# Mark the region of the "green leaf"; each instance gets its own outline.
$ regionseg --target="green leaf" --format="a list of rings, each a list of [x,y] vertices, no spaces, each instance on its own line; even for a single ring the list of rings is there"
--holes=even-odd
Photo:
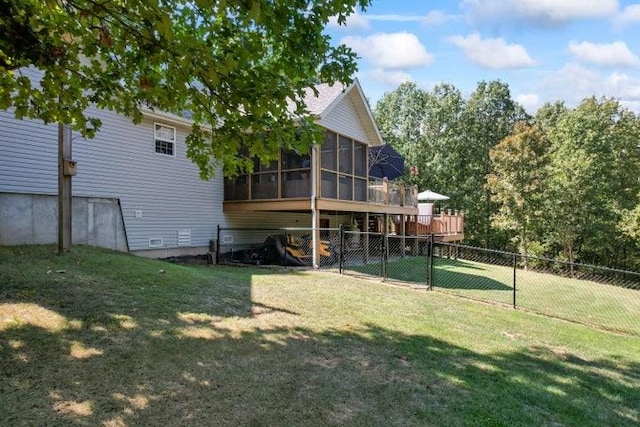
[[[229,171],[237,171],[251,164],[237,160],[235,149],[242,145],[252,152],[275,156],[298,124],[285,114],[291,94],[300,93],[319,76],[324,83],[349,83],[356,68],[356,55],[343,45],[334,46],[323,31],[329,16],[350,14],[367,3],[360,0],[314,3],[311,10],[298,0],[195,0],[143,1],[69,2],[30,0],[12,0],[0,25],[0,61],[12,66],[38,68],[41,74],[34,78],[34,85],[19,72],[3,72],[0,78],[0,108],[13,108],[17,118],[29,117],[70,123],[91,138],[100,124],[92,121],[87,112],[88,103],[125,114],[137,123],[142,119],[141,105],[149,105],[174,113],[190,110],[195,121],[192,133],[187,140],[189,157],[201,169],[201,176],[211,178],[219,164]],[[308,146],[315,141],[314,131],[306,130],[302,141]],[[279,139],[266,141],[258,136],[267,130]],[[215,132],[202,132],[201,128],[213,128]],[[306,114],[303,108],[296,113]],[[244,114],[253,111],[251,118]]]

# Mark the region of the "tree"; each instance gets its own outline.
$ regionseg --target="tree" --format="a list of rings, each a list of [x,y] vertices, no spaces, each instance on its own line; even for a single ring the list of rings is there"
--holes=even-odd
[[[568,110],[559,117],[555,127],[549,130],[548,137],[550,142],[548,178],[545,188],[545,198],[547,202],[545,217],[550,240],[561,247],[566,258],[571,262],[578,261],[621,266],[624,261],[620,259],[620,245],[624,246],[624,237],[618,230],[623,214],[632,210],[637,204],[638,177],[640,170],[637,142],[640,138],[640,123],[635,115],[624,108],[615,100],[590,98],[585,100],[574,110]]]
[[[305,149],[316,141],[317,131],[303,101],[305,89],[318,82],[347,84],[356,69],[355,54],[344,45],[333,47],[323,30],[330,17],[335,16],[340,24],[358,7],[364,9],[371,0],[336,0],[324,1],[302,0],[155,0],[0,0],[0,109],[13,108],[17,118],[37,118],[49,123],[66,123],[90,138],[100,126],[100,121],[88,115],[87,108],[91,105],[123,113],[137,122],[142,118],[142,106],[178,114],[189,113],[194,125],[187,140],[188,156],[200,169],[202,178],[211,178],[220,163],[229,174],[251,166],[251,161],[235,155],[242,146],[251,159],[256,156],[264,160],[273,158],[280,148]],[[39,82],[32,82],[22,71],[25,67],[37,67],[43,74]]]
[[[427,94],[413,82],[404,82],[398,88],[385,94],[376,104],[373,114],[385,142],[394,146],[405,158],[405,164],[409,166],[418,167],[418,173],[410,177],[402,177],[421,187],[423,183],[420,170],[423,166],[419,159],[420,154],[424,152],[423,145],[425,140],[421,131],[421,126],[424,119],[426,98]]]
[[[459,183],[464,192],[465,234],[469,234],[469,241],[487,247],[504,247],[506,238],[495,233],[491,226],[491,218],[498,208],[491,200],[490,190],[485,186],[486,178],[491,172],[491,164],[488,151],[511,133],[516,123],[529,119],[523,108],[512,99],[508,85],[499,81],[485,82],[481,81],[464,106],[462,130],[464,137],[457,150],[463,156],[457,166],[460,175],[463,179]]]
[[[428,188],[451,195],[450,192],[455,190],[455,177],[456,169],[451,167],[452,156],[456,153],[455,147],[460,134],[459,122],[464,103],[461,93],[453,86],[448,84],[439,84],[430,91],[426,91],[417,87],[414,82],[406,82],[393,91],[385,94],[378,102],[373,113],[384,139],[392,143],[405,157],[407,164],[417,167],[418,173],[414,180],[423,190]]]
[[[454,205],[459,202],[461,193],[457,184],[460,178],[456,167],[460,154],[457,148],[462,140],[461,117],[464,110],[465,101],[459,90],[450,84],[443,83],[435,86],[431,91],[427,93],[424,117],[420,129],[423,136],[424,143],[417,156],[417,162],[424,165],[423,176],[425,188],[443,192],[451,197],[451,203],[458,209],[462,209],[463,205]]]
[[[640,248],[640,192],[637,197],[639,202],[634,208],[623,211],[620,223],[619,224],[619,228],[623,234],[629,238],[635,243],[636,247]],[[640,260],[636,260],[636,264],[640,266]]]
[[[537,110],[534,122],[543,134],[546,134],[557,126],[558,122],[569,110],[562,101],[557,101],[554,103],[545,103]]]
[[[545,157],[547,145],[542,133],[538,127],[529,125],[525,123],[518,123],[511,134],[490,150],[489,154],[493,171],[487,178],[487,187],[491,192],[491,201],[497,203],[499,209],[492,217],[492,225],[498,229],[515,231],[518,248],[521,253],[528,255],[530,241],[537,238],[536,228],[542,217],[542,191],[544,187]]]
[[[480,83],[469,99],[465,100],[458,89],[449,84],[439,84],[430,91],[421,90],[413,83],[405,83],[394,91],[386,94],[377,104],[374,113],[384,138],[394,143],[410,165],[418,166],[420,173],[417,181],[422,188],[430,188],[451,196],[445,207],[451,206],[465,211],[465,236],[469,242],[484,245],[502,246],[503,239],[495,237],[495,230],[491,229],[490,217],[498,208],[490,201],[489,190],[484,187],[487,175],[492,171],[488,151],[510,133],[515,123],[527,117],[522,108],[512,99],[507,85],[498,81]]]

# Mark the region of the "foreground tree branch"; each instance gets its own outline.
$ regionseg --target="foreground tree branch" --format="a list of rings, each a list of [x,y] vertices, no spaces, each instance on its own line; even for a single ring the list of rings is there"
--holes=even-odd
[[[340,24],[357,8],[365,9],[371,0],[194,0],[0,0],[0,109],[13,108],[17,118],[37,118],[49,123],[64,123],[88,137],[93,136],[102,123],[87,114],[90,105],[117,111],[139,122],[143,106],[182,115],[187,110],[195,123],[187,140],[189,158],[197,164],[204,179],[211,178],[221,164],[230,175],[250,165],[235,155],[239,147],[247,148],[249,155],[266,159],[274,157],[280,148],[305,149],[316,140],[316,130],[303,102],[304,90],[316,83],[349,83],[356,69],[355,54],[344,45],[334,46],[323,31],[330,17],[336,16]],[[33,66],[42,71],[41,81],[33,82],[19,71]]]

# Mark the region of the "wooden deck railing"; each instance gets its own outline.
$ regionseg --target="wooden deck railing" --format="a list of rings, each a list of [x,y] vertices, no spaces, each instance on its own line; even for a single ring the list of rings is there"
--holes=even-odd
[[[416,186],[411,186],[390,182],[386,180],[369,179],[368,195],[368,203],[391,206],[408,206],[417,207],[418,200],[417,197],[418,191]]]
[[[464,214],[455,210],[452,214],[451,210],[434,215],[424,215],[410,216],[405,225],[406,235],[427,235],[434,234],[439,236],[456,235],[460,235],[464,234]]]

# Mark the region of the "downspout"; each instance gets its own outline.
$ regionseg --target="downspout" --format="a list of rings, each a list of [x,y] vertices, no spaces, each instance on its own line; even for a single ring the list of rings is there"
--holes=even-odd
[[[311,202],[312,224],[312,251],[313,267],[317,269],[319,267],[318,248],[319,243],[318,238],[319,232],[317,228],[319,224],[319,213],[316,208],[317,188],[317,176],[318,172],[317,161],[317,149],[315,143],[311,150]]]

